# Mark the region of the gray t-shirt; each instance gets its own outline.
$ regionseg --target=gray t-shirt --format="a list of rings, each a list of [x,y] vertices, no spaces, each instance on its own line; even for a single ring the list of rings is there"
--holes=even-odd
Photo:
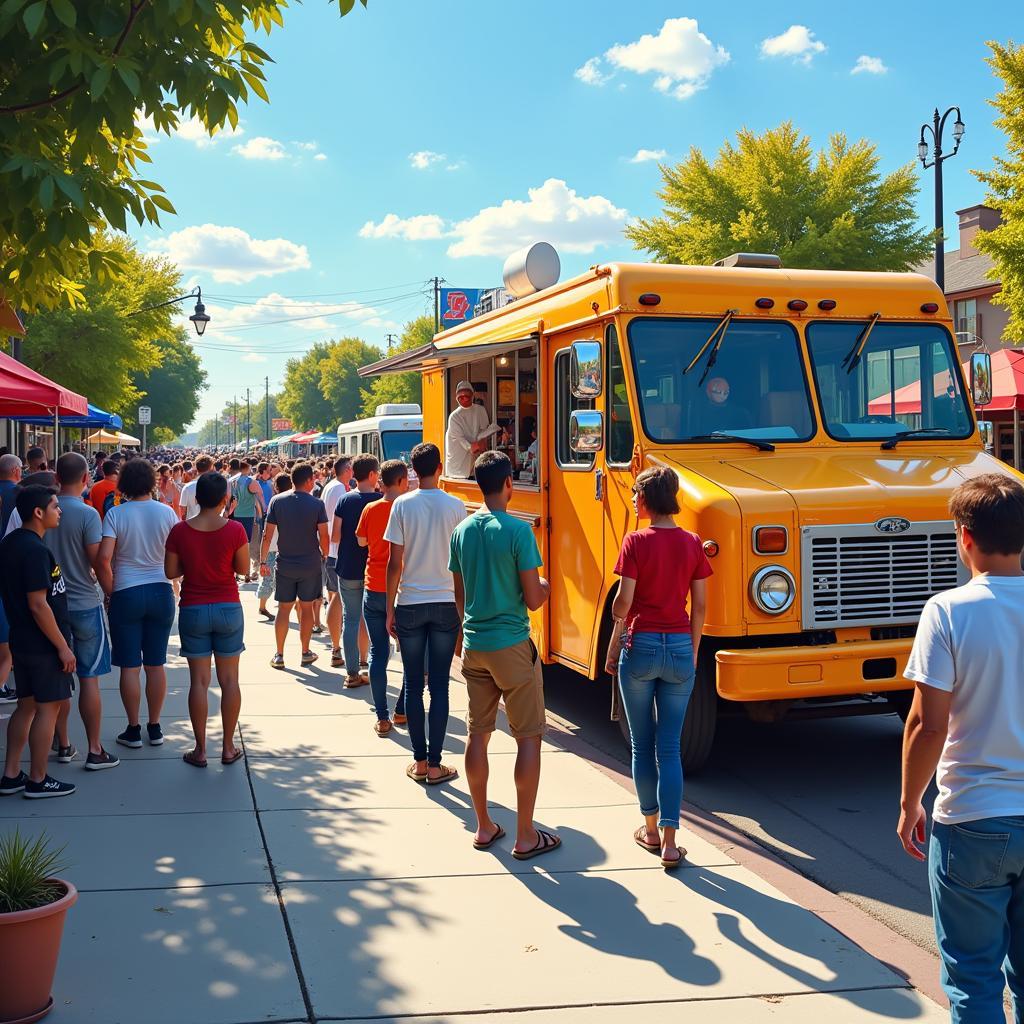
[[[110,509],[103,520],[103,536],[116,538],[113,562],[114,590],[118,591],[150,583],[169,583],[164,570],[165,545],[167,537],[178,518],[169,506],[153,499],[127,501]]]
[[[294,578],[302,578],[321,573],[322,553],[319,541],[318,524],[327,522],[327,514],[323,502],[306,492],[290,491],[271,498],[266,523],[275,525],[278,542],[277,573]]]
[[[51,552],[60,568],[66,587],[68,608],[71,612],[91,610],[102,603],[102,595],[94,576],[91,563],[85,549],[88,544],[99,544],[102,538],[102,525],[98,512],[79,497],[60,495],[57,500],[61,510],[60,526],[56,529],[48,530],[44,536],[44,542]]]

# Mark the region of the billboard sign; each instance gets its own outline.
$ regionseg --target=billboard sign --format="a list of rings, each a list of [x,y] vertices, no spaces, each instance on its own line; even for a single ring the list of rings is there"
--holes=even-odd
[[[292,431],[292,420],[285,418],[273,418],[271,421],[272,431]]]
[[[485,289],[475,288],[449,288],[440,288],[440,327],[442,331],[455,327],[466,322],[473,317],[475,307]]]

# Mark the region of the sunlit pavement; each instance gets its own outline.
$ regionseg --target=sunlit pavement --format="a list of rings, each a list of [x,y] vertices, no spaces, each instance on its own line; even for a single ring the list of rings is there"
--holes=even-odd
[[[521,863],[510,856],[514,828],[513,739],[502,730],[491,741],[491,789],[495,818],[511,835],[488,853],[472,848],[473,819],[466,782],[425,788],[404,776],[410,748],[404,728],[382,741],[374,733],[368,689],[343,690],[343,671],[329,669],[329,644],[313,638],[321,660],[311,668],[298,667],[298,637],[292,629],[283,672],[272,670],[273,626],[257,619],[252,587],[245,590],[247,652],[242,661],[244,760],[226,768],[219,763],[220,724],[211,720],[208,769],[197,770],[180,761],[191,740],[187,712],[188,673],[173,636],[163,746],[132,751],[113,743],[124,723],[115,674],[104,678],[104,743],[122,758],[122,767],[97,774],[54,763],[51,772],[80,786],[70,799],[29,802],[13,796],[0,802],[0,829],[49,834],[66,848],[67,872],[82,895],[69,914],[55,992],[54,1022],[240,1024],[244,1022],[418,1018],[424,1024],[454,1021],[464,1013],[486,1013],[504,1024],[609,1024],[642,1015],[647,1024],[724,1021],[850,1024],[879,1020],[946,1020],[940,1008],[824,922],[696,834],[679,834],[689,852],[685,868],[670,874],[631,840],[638,816],[630,793],[578,755],[547,741],[537,819],[564,839],[559,852]],[[452,682],[448,761],[460,769],[465,743],[465,690],[457,677]],[[72,739],[81,752],[86,745],[77,710],[72,716]],[[392,700],[400,678],[397,655],[391,671]]]

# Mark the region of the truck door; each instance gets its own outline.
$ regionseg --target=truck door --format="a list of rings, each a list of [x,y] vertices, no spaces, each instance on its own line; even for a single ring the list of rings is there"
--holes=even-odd
[[[550,655],[583,671],[589,672],[601,598],[604,591],[606,574],[604,544],[605,453],[576,454],[569,447],[569,414],[576,409],[604,409],[604,393],[593,401],[574,398],[570,389],[571,342],[576,339],[570,337],[555,350],[548,408],[554,411],[549,420],[552,442],[548,447],[549,514],[551,522],[549,531],[547,576],[551,584],[549,611]]]

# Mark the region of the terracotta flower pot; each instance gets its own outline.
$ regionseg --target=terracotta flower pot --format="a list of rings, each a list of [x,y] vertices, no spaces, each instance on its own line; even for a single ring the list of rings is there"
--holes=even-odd
[[[0,987],[0,1024],[29,1024],[44,1017],[53,1006],[51,991],[57,965],[66,912],[78,899],[77,889],[69,882],[54,878],[66,893],[54,903],[29,910],[0,914],[0,947],[4,952],[3,983]]]

